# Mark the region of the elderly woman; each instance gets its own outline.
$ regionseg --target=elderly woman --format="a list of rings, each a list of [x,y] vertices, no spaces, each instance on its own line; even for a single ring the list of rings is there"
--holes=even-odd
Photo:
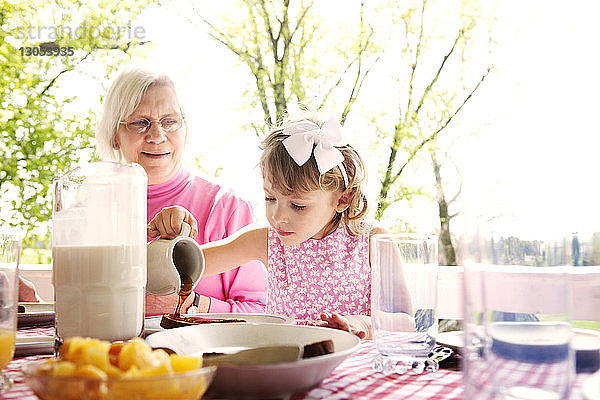
[[[189,133],[184,111],[179,102],[174,84],[168,76],[140,68],[130,68],[120,73],[110,88],[104,101],[102,114],[96,134],[97,152],[102,159],[140,164],[146,171],[148,178],[147,207],[148,222],[163,208],[178,205],[185,209],[184,220],[191,225],[193,238],[200,244],[224,238],[253,221],[253,213],[250,204],[238,197],[232,192],[205,178],[193,173],[181,165]],[[265,311],[266,285],[266,272],[262,263],[254,261],[217,276],[203,277],[194,289],[195,296],[190,296],[183,305],[188,312],[192,302],[199,312],[216,312],[259,313]],[[177,294],[166,296],[146,295],[146,314],[173,312],[177,301]],[[149,238],[158,234],[149,230]]]

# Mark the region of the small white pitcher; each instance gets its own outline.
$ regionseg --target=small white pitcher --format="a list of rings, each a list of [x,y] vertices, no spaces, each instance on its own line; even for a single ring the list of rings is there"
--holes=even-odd
[[[191,226],[183,221],[180,235],[173,239],[159,239],[152,241],[147,244],[147,284],[146,288],[147,292],[156,295],[166,295],[179,292],[181,286],[182,276],[188,276],[192,279],[194,287],[204,272],[204,261],[202,252],[197,242],[188,236],[191,230]]]

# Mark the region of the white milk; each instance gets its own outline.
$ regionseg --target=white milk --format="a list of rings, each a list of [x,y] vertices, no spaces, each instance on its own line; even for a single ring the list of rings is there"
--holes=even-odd
[[[92,337],[111,341],[129,339],[140,334],[143,327],[145,299],[146,269],[145,244],[140,246],[53,246],[53,281],[55,290],[56,324],[57,335],[62,339],[74,336]]]

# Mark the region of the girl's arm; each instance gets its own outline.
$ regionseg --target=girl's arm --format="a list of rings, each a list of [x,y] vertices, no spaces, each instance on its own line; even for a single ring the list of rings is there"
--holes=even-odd
[[[204,271],[203,275],[216,275],[237,268],[240,264],[244,264],[253,260],[258,260],[267,266],[267,228],[264,227],[260,228],[244,228],[226,239],[216,241],[200,246],[204,259]],[[158,296],[150,294],[146,294],[146,309],[149,314],[161,314],[173,311],[173,304],[177,304],[178,295],[175,293],[164,296]],[[206,296],[200,295],[200,303],[197,309],[206,312],[210,312],[210,299]],[[193,291],[184,302],[182,306],[186,313],[191,311],[189,311],[195,296]],[[262,245],[263,251],[259,250]]]
[[[204,262],[205,266],[204,275],[215,275],[236,268],[240,265],[253,260],[261,261],[267,267],[267,241],[268,229],[264,227],[251,226],[249,225],[228,238],[206,244],[201,246],[204,257]]]
[[[267,244],[268,228],[254,225],[248,225],[234,234],[224,239],[208,243],[201,246],[204,258],[205,269],[203,274],[207,276],[214,275],[233,269],[250,261],[259,260],[267,267]],[[192,228],[191,237],[197,235],[197,221],[190,212],[181,206],[164,207],[150,222],[147,229],[148,237],[159,236],[163,238],[173,239],[180,233],[183,221],[188,222]]]

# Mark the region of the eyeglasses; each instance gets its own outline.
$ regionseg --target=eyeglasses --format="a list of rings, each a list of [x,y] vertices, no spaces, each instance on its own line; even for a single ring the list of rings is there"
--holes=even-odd
[[[141,134],[147,132],[150,128],[153,122],[157,122],[164,132],[172,132],[176,131],[181,128],[184,116],[178,117],[180,116],[174,117],[168,116],[158,120],[151,120],[144,118],[138,120],[132,121],[120,121],[119,124],[123,124],[128,131],[132,133]]]

